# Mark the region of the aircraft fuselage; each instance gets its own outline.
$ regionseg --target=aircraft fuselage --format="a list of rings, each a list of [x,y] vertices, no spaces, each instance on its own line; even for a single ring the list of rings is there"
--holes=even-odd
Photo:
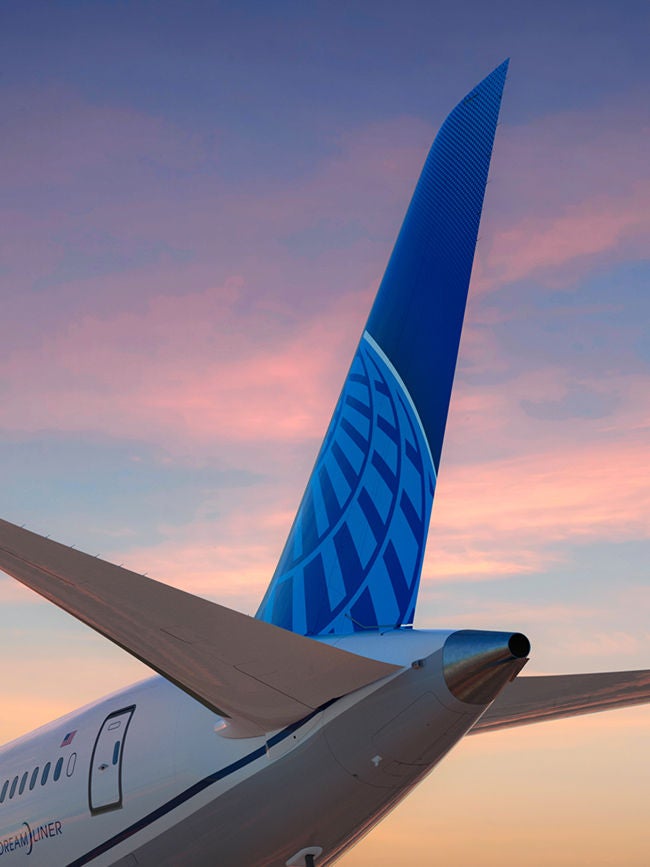
[[[319,864],[331,862],[412,788],[469,729],[485,707],[457,701],[447,688],[442,671],[442,647],[450,632],[403,630],[381,636],[360,635],[335,640],[340,646],[404,666],[400,673],[340,699],[291,726],[262,738],[228,738],[227,723],[159,676],[112,695],[7,746],[1,754],[0,794],[7,785],[1,806],[0,863],[28,864],[38,867],[55,864],[138,865],[282,865],[304,849],[323,850]]]

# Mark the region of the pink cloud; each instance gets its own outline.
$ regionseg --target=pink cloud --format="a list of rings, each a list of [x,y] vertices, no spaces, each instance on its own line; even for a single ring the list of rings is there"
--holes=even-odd
[[[445,469],[439,484],[423,574],[423,601],[441,584],[515,578],[542,572],[566,558],[563,543],[613,542],[650,537],[650,490],[638,467],[645,454],[644,443],[625,443],[625,448],[591,444],[560,452],[538,452],[507,460],[453,465]],[[306,471],[242,490],[229,504],[228,514],[217,522],[199,516],[191,525],[179,528],[162,528],[166,542],[130,550],[120,558],[129,567],[201,595],[206,595],[253,614],[271,577],[291,523]],[[517,616],[527,616],[519,607]],[[575,620],[576,612],[566,614]]]
[[[286,309],[239,312],[240,288],[235,284],[183,297],[157,296],[141,312],[118,312],[106,318],[86,317],[55,334],[34,353],[16,350],[0,368],[12,394],[0,407],[0,419],[7,430],[81,430],[147,439],[185,456],[220,453],[273,476],[230,501],[227,519],[218,528],[206,521],[180,533],[165,527],[166,544],[130,553],[128,565],[197,592],[227,594],[235,607],[253,610],[273,570],[334,401],[346,362],[352,351],[365,297],[346,296],[300,328]],[[598,386],[615,389],[622,397],[615,418],[562,421],[562,445],[558,448],[549,438],[555,432],[521,410],[522,399],[535,395],[537,401],[561,397],[565,388],[562,370],[548,368],[514,375],[506,384],[473,386],[466,380],[459,382],[453,404],[424,573],[425,581],[480,580],[534,573],[558,561],[558,545],[565,541],[638,538],[650,535],[650,494],[643,472],[650,407],[647,377],[614,377]],[[501,369],[503,352],[488,333],[470,329],[464,367]]]
[[[127,567],[140,571],[146,571],[147,575],[168,584],[213,600],[248,614],[254,614],[273,573],[277,552],[273,553],[273,545],[265,541],[256,543],[249,529],[248,537],[228,542],[224,541],[221,528],[216,539],[214,529],[211,538],[208,530],[204,528],[202,533],[197,533],[196,526],[185,536],[171,532],[169,540],[154,547],[145,547],[131,550],[121,559]]]
[[[524,410],[525,400],[560,402],[566,397],[566,370],[549,366],[530,371],[515,371],[495,384],[476,383],[471,376],[485,370],[508,371],[503,351],[489,331],[469,328],[469,340],[463,344],[463,371],[453,399],[432,518],[429,546],[423,573],[425,581],[479,581],[525,575],[549,569],[566,556],[563,544],[650,538],[650,488],[647,471],[647,444],[650,425],[650,383],[646,374],[604,375],[584,385],[617,396],[616,410],[601,417],[569,417],[541,421]]]
[[[183,534],[166,527],[167,543],[129,554],[131,566],[203,593],[226,593],[238,606],[250,610],[269,579],[361,327],[388,250],[382,239],[396,231],[432,131],[419,121],[404,119],[353,132],[342,139],[338,151],[289,188],[273,183],[236,194],[202,188],[181,219],[150,189],[140,202],[100,204],[101,217],[121,238],[175,236],[181,244],[211,245],[221,234],[259,252],[218,286],[206,282],[206,271],[187,269],[189,286],[213,286],[179,295],[173,282],[155,291],[152,280],[141,297],[134,289],[141,275],[75,282],[75,292],[92,285],[98,311],[52,325],[39,341],[4,353],[0,370],[6,393],[0,407],[0,427],[13,432],[47,430],[90,432],[146,440],[192,461],[216,454],[276,475],[274,491],[262,482],[235,503],[219,532],[206,521]],[[572,420],[562,425],[562,443],[549,441],[557,432],[522,412],[522,400],[558,400],[566,393],[566,372],[548,365],[533,372],[511,374],[509,360],[484,321],[467,327],[462,346],[463,371],[508,374],[505,384],[475,387],[460,379],[454,398],[424,577],[438,582],[530,574],[556,562],[562,541],[647,537],[650,510],[644,476],[650,388],[645,376],[614,377],[586,385],[617,392],[622,402],[612,420]],[[609,175],[612,149],[621,139],[574,116],[519,128],[504,127],[497,146],[473,291],[536,275],[553,281],[570,272],[571,263],[633,251],[650,226],[643,204],[645,163],[639,156],[640,131],[630,121],[622,135],[625,158]],[[317,286],[342,285],[338,259],[322,269],[302,268],[283,242],[295,231],[342,219],[361,224],[369,254],[347,294],[332,293],[332,302],[317,309],[325,291],[316,288],[308,312],[280,289],[280,273],[286,265],[296,286],[307,271],[317,271]],[[174,165],[188,147],[200,164],[203,150],[150,119],[122,118],[131,138],[116,142],[110,127],[120,116],[94,109],[83,120],[84,135],[116,160],[139,149],[155,149],[158,136],[167,139],[159,157]],[[55,160],[56,178],[65,183],[71,166]],[[571,147],[578,140],[580,163]]]
[[[650,531],[650,489],[643,474],[639,472],[647,456],[645,443],[628,443],[624,452],[612,453],[611,447],[579,444],[563,451],[532,454],[522,458],[451,468],[444,482],[446,499],[437,522],[443,526],[449,522],[461,526],[473,521],[488,523],[495,530],[513,531],[542,530],[556,539],[566,538],[568,525],[573,537],[578,533],[593,535],[609,528],[607,536],[645,534]]]
[[[43,429],[96,431],[115,436],[145,437],[164,443],[256,442],[265,441],[297,442],[320,436],[324,428],[323,407],[334,403],[337,387],[331,372],[351,358],[365,297],[344,296],[313,320],[300,324],[288,310],[275,311],[261,308],[251,312],[238,311],[238,289],[233,285],[179,297],[163,296],[153,298],[142,312],[118,312],[102,319],[88,316],[68,324],[29,350],[17,349],[0,362],[0,373],[12,393],[0,408],[0,423],[5,429],[29,431]]]
[[[614,262],[630,255],[643,256],[650,225],[649,209],[650,181],[645,151],[649,131],[645,120],[629,106],[618,106],[609,109],[609,123],[603,124],[603,111],[579,114],[561,114],[538,119],[529,124],[515,127],[504,125],[497,140],[486,199],[475,271],[474,292],[494,291],[504,284],[532,276],[555,287],[567,284],[605,258]]]
[[[236,278],[220,288],[190,293],[183,296],[157,294],[137,310],[116,312],[102,316],[86,315],[45,335],[37,348],[17,349],[0,363],[0,371],[9,387],[10,398],[0,406],[0,422],[6,429],[97,429],[109,434],[151,437],[159,441],[254,441],[262,430],[266,439],[293,443],[320,436],[369,304],[371,292],[365,290],[334,298],[328,309],[301,323],[291,304],[267,301],[250,310],[241,309],[239,282]],[[547,370],[520,382],[511,382],[502,395],[467,389],[454,399],[458,418],[481,419],[481,437],[497,429],[504,415],[494,403],[499,399],[504,406],[514,393],[522,398],[550,396],[557,387]],[[466,368],[489,361],[493,373],[504,369],[503,353],[485,328],[476,328],[470,323],[463,340],[462,364]]]
[[[76,299],[77,309],[137,308],[147,296],[177,293],[179,288],[222,285],[240,273],[258,298],[299,296],[303,303],[307,286],[315,298],[345,290],[355,293],[377,285],[435,128],[415,118],[401,117],[344,132],[325,158],[315,161],[312,170],[284,184],[269,176],[234,192],[214,156],[214,146],[154,117],[113,106],[92,106],[63,90],[43,95],[24,117],[17,107],[15,135],[4,143],[3,161],[11,178],[27,185],[59,184],[67,199],[58,196],[2,212],[7,228],[0,242],[13,287],[53,278],[64,283],[51,302],[44,294],[38,299],[45,307],[64,296]],[[505,283],[533,275],[554,285],[573,281],[576,268],[590,268],[597,261],[642,253],[647,232],[647,163],[642,149],[648,133],[632,111],[617,119],[614,131],[604,127],[599,113],[551,117],[520,127],[504,125],[498,139],[481,232],[473,291],[495,290]],[[170,190],[147,170],[152,164],[172,169],[179,176]],[[116,269],[110,278],[101,277],[102,261]],[[60,314],[54,310],[42,318],[50,322]],[[192,176],[207,169],[198,185]],[[183,253],[177,261],[169,251]]]
[[[33,604],[37,598],[34,593],[15,580],[7,577],[0,571],[0,601],[3,605],[14,604]]]
[[[476,291],[493,291],[506,284],[534,276],[554,286],[562,285],[567,276],[566,267],[577,265],[583,270],[587,269],[594,257],[611,254],[621,258],[626,255],[642,255],[650,229],[650,184],[646,183],[627,196],[595,197],[564,208],[559,214],[543,216],[527,215],[512,224],[497,228],[481,249],[474,286]],[[576,272],[573,266],[568,273],[571,280]]]
[[[644,441],[623,441],[616,444],[580,443],[557,451],[545,450],[507,459],[447,466],[441,473],[433,514],[429,545],[423,573],[425,580],[483,580],[489,578],[515,576],[542,570],[558,559],[558,544],[565,542],[615,541],[650,538],[650,486],[640,468],[647,464],[647,447]]]

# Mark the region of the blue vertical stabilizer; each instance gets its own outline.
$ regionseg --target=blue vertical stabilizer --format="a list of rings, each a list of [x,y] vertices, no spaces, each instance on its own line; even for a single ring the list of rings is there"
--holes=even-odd
[[[257,615],[261,619],[302,634],[320,635],[410,624],[413,619],[486,182],[508,61],[491,73],[455,107],[442,126],[428,156],[279,564]]]

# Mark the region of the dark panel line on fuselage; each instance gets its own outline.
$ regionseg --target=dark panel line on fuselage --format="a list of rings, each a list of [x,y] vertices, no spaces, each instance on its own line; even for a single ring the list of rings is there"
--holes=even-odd
[[[282,730],[266,741],[266,745],[257,749],[233,763],[207,776],[139,820],[93,849],[66,865],[66,867],[82,867],[153,823],[203,791],[210,786],[232,774],[265,755],[268,747],[273,747],[289,736],[319,713],[331,706],[337,699],[332,699],[302,719]]]

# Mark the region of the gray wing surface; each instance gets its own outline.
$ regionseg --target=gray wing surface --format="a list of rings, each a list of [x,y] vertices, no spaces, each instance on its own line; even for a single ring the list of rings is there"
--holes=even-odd
[[[468,734],[476,734],[499,729],[645,703],[650,702],[650,670],[528,677],[519,677],[508,685]]]
[[[397,666],[373,660],[314,641],[96,558],[0,520],[0,569],[43,596],[135,656],[215,712],[233,719],[233,731],[243,736],[264,733],[295,722],[326,703],[399,670]]]

